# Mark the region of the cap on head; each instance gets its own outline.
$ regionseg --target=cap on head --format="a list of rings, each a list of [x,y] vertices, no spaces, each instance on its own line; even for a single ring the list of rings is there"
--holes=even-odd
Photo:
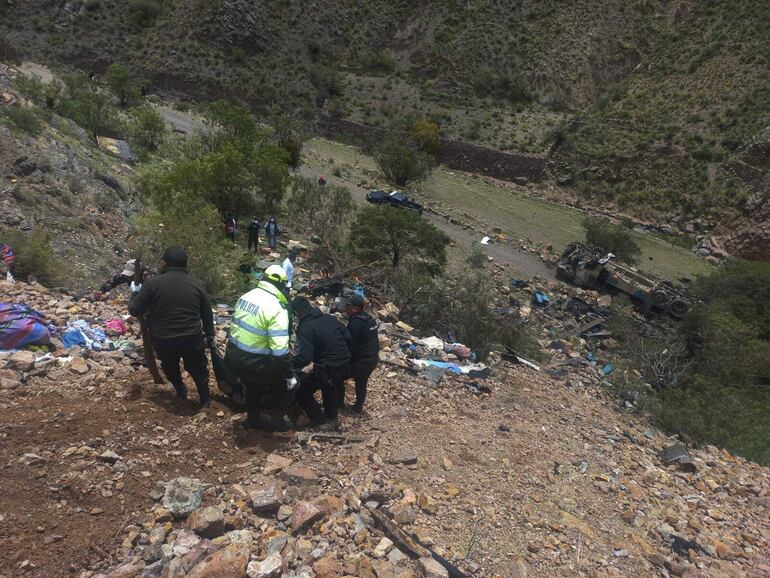
[[[264,271],[263,278],[276,284],[283,283],[287,282],[287,276],[286,272],[283,267],[275,264],[271,265]]]
[[[165,250],[162,258],[168,267],[177,267],[186,268],[188,259],[188,255],[186,250],[180,247],[170,247]]]
[[[352,294],[347,300],[347,305],[363,308],[365,305],[365,301],[364,297],[358,294]]]
[[[293,299],[292,304],[292,309],[295,314],[299,317],[301,317],[312,309],[312,306],[307,298],[303,296],[298,296]]]

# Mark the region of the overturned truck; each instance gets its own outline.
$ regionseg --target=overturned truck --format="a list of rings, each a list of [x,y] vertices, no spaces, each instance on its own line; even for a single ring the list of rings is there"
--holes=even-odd
[[[659,279],[616,260],[612,254],[604,254],[588,246],[578,243],[568,245],[557,264],[557,277],[584,288],[603,290],[613,293],[621,292],[630,296],[644,313],[656,312],[668,314],[681,319],[691,308],[691,302],[677,291],[671,282]]]

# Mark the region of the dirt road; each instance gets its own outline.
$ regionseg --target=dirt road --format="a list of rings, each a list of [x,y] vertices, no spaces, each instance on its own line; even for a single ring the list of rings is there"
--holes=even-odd
[[[462,246],[469,247],[476,245],[483,248],[486,253],[498,262],[512,266],[522,276],[527,278],[538,277],[551,280],[555,279],[555,271],[535,255],[509,245],[495,244],[484,246],[480,244],[481,237],[479,233],[450,222],[439,216],[427,212],[423,215],[438,228],[444,232]],[[354,184],[323,173],[328,183],[348,188],[356,200],[365,204],[367,190]],[[298,174],[316,180],[321,173],[321,169],[305,164],[300,167]]]
[[[466,247],[477,245],[498,262],[512,266],[524,278],[539,277],[550,280],[555,279],[555,271],[536,256],[530,253],[509,245],[495,244],[484,246],[480,245],[480,234],[456,224],[448,222],[442,217],[425,212],[425,217],[459,244]],[[155,108],[175,131],[190,134],[200,131],[205,131],[209,128],[201,121],[186,113],[178,111],[166,106],[159,105]],[[348,188],[359,203],[365,203],[367,190],[354,184],[332,176],[326,175],[327,181],[332,184]],[[300,167],[299,174],[315,180],[322,173],[319,168],[305,164]]]

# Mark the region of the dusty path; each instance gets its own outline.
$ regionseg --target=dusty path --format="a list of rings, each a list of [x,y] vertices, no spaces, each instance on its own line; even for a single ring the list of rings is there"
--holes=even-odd
[[[555,279],[555,271],[535,255],[509,245],[495,244],[484,246],[480,245],[480,233],[450,222],[435,214],[426,213],[423,215],[438,228],[444,232],[461,245],[468,247],[475,245],[482,247],[484,251],[498,262],[510,265],[525,277],[539,277],[551,280]],[[366,203],[367,190],[352,183],[324,174],[328,183],[348,188],[356,200],[362,203]],[[305,164],[299,168],[299,174],[312,179],[317,179],[322,171],[316,167]]]

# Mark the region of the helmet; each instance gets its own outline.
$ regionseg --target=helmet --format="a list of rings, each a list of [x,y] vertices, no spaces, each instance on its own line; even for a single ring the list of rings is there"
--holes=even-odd
[[[287,276],[286,272],[283,267],[274,264],[270,266],[264,271],[263,278],[274,283],[285,283],[287,280]]]

